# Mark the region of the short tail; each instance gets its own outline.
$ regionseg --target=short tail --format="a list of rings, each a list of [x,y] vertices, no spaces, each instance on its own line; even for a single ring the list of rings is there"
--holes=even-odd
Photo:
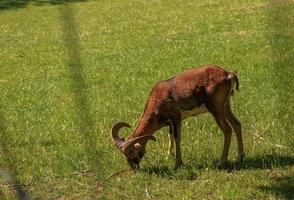
[[[234,72],[229,72],[228,79],[230,79],[232,81],[231,94],[232,96],[234,93],[234,85],[235,87],[235,88],[238,92],[239,90],[239,81],[237,76],[237,72],[236,71]]]

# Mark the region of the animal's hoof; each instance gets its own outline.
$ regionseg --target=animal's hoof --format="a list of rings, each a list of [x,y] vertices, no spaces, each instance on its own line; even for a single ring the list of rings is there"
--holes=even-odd
[[[231,167],[231,166],[230,162],[226,161],[219,161],[216,166],[217,166],[218,169],[222,170],[223,169],[227,169]]]
[[[244,159],[245,155],[243,154],[239,154],[237,157],[237,163],[242,163]]]
[[[176,169],[180,168],[183,164],[183,163],[184,162],[180,161],[176,163],[174,167],[174,169]]]

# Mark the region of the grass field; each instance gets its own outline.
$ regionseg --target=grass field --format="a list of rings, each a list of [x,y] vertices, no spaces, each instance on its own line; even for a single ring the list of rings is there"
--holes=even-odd
[[[15,177],[15,183],[26,191],[32,199],[294,199],[294,91],[294,0],[269,1],[259,0],[210,0],[204,1],[156,0],[73,1],[69,2],[38,0],[25,1],[15,0],[1,0],[0,5],[0,140],[1,147],[0,160],[2,176],[0,180],[0,199],[15,199],[14,186],[6,182],[8,173]],[[143,110],[152,85],[159,80],[166,79],[186,69],[206,63],[217,64],[230,71],[237,71],[240,82],[240,90],[232,99],[232,108],[242,123],[246,157],[243,164],[231,170],[219,170],[214,163],[219,159],[223,143],[223,135],[209,114],[184,120],[182,130],[182,150],[184,166],[178,170],[173,169],[173,160],[165,160],[168,147],[167,128],[156,132],[157,142],[148,143],[147,152],[141,164],[141,169],[135,173],[130,172],[109,178],[113,173],[129,167],[121,153],[112,144],[109,134],[112,125],[119,121],[128,122],[134,127]],[[236,139],[233,134],[229,159],[234,162],[236,153]],[[122,132],[125,136],[132,131],[125,128]]]

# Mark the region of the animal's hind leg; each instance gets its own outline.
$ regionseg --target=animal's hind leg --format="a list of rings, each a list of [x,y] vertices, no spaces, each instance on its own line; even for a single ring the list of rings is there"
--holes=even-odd
[[[241,125],[240,121],[236,118],[231,109],[230,104],[230,100],[229,97],[225,105],[225,116],[228,121],[232,127],[236,135],[237,141],[238,151],[237,160],[239,163],[242,162],[245,155],[243,147],[243,143],[242,134]]]
[[[216,91],[207,104],[207,108],[212,114],[213,115],[216,122],[222,131],[224,136],[224,142],[220,160],[219,163],[220,166],[227,164],[231,138],[232,130],[232,129],[227,121],[225,116],[224,109],[225,103],[228,97],[227,96],[229,93],[229,87],[221,87]]]
[[[231,139],[232,130],[230,126],[226,120],[224,114],[221,112],[217,113],[213,113],[215,120],[222,131],[224,136],[224,141],[223,148],[220,160],[219,165],[223,165],[227,163],[228,161],[228,157],[230,145]]]

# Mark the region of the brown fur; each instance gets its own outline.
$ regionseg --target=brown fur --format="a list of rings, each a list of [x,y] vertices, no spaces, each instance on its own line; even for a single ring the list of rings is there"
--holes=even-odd
[[[170,118],[181,116],[181,110],[191,110],[196,107],[198,107],[203,103],[209,106],[214,91],[218,87],[226,82],[230,81],[226,79],[229,73],[220,68],[212,65],[208,65],[201,67],[188,70],[171,79],[159,82],[155,84],[150,94],[144,111],[133,133],[127,138],[129,139],[143,135],[147,135],[152,134],[163,126],[168,125],[167,122]]]
[[[153,87],[148,99],[145,109],[138,122],[132,134],[129,135],[126,141],[142,136],[151,135],[157,130],[165,126],[170,126],[170,134],[174,137],[176,145],[176,164],[180,166],[182,162],[180,148],[181,122],[187,113],[193,115],[194,110],[196,115],[205,111],[199,108],[204,108],[213,115],[217,123],[223,132],[225,137],[224,146],[221,158],[221,163],[226,162],[227,160],[231,137],[232,127],[236,133],[239,147],[238,152],[239,157],[244,157],[243,145],[241,133],[241,124],[233,114],[230,108],[229,101],[230,96],[232,93],[234,84],[238,90],[239,84],[238,78],[235,73],[228,72],[217,66],[211,65],[205,65],[198,68],[188,70],[170,79],[158,82]],[[174,140],[171,136],[169,140]]]

